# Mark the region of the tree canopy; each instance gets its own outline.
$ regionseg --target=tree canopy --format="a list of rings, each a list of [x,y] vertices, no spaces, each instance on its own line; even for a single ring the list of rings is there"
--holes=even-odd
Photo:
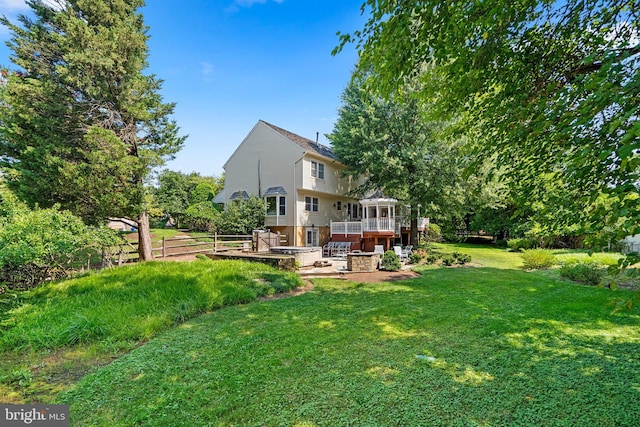
[[[50,1],[32,0],[27,2],[35,17],[19,16],[19,25],[2,18],[0,22],[10,29],[12,37],[8,45],[13,52],[12,60],[20,70],[9,75],[0,93],[5,108],[0,109],[0,158],[8,184],[17,195],[31,205],[50,206],[56,203],[82,216],[87,222],[97,223],[112,215],[134,218],[139,222],[141,259],[151,259],[150,243],[143,181],[151,169],[161,165],[181,148],[184,140],[171,116],[175,105],[163,102],[159,92],[162,83],[155,76],[142,74],[147,65],[147,29],[138,10],[145,3],[141,0],[62,0]]]
[[[446,141],[440,137],[439,130],[444,124],[426,120],[424,107],[407,86],[398,94],[384,98],[376,95],[366,88],[365,79],[354,79],[344,91],[339,116],[332,133],[328,135],[337,156],[346,167],[344,172],[349,175],[366,177],[365,183],[357,190],[361,195],[376,189],[382,189],[386,195],[400,199],[411,206],[412,219],[416,220],[419,205],[426,216],[448,216],[460,211],[464,199],[461,173],[463,160],[456,141]],[[417,231],[417,223],[413,223],[412,230]]]
[[[638,186],[640,171],[640,122],[638,115],[640,100],[640,9],[636,0],[605,0],[598,2],[547,0],[427,1],[405,0],[384,1],[366,0],[362,11],[368,11],[368,19],[362,31],[341,35],[341,43],[355,43],[360,52],[359,73],[374,73],[370,82],[387,95],[392,95],[408,80],[419,76],[422,82],[422,100],[431,104],[430,112],[439,119],[456,117],[457,131],[466,133],[484,158],[492,157],[519,185],[518,197],[525,201],[544,195],[546,182],[552,180],[562,185],[565,198],[558,200],[568,212],[581,212],[577,215],[548,216],[550,222],[578,221],[590,227],[617,224],[621,234],[638,232],[640,221]]]

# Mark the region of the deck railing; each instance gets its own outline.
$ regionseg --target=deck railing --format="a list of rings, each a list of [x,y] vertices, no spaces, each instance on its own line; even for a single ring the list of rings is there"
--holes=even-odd
[[[362,223],[359,221],[342,221],[336,222],[332,221],[330,225],[331,225],[331,235],[358,235],[362,236]]]
[[[395,233],[396,228],[395,224],[396,224],[395,218],[385,217],[381,217],[379,218],[371,218],[363,219],[363,230],[368,232],[385,231],[394,231]]]
[[[396,218],[383,217],[379,218],[372,218],[364,219],[361,221],[331,221],[331,235],[362,235],[363,232],[390,231],[394,231],[398,234],[400,234],[400,227],[409,227],[410,223],[409,218]],[[418,218],[418,229],[422,230],[429,225],[429,218]]]

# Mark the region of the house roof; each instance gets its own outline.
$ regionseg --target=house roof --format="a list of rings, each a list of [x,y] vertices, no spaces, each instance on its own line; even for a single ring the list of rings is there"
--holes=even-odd
[[[263,119],[259,121],[263,123],[282,135],[286,138],[298,145],[306,151],[312,152],[331,159],[334,160],[338,160],[332,148],[315,142],[309,139],[296,134],[264,121]]]

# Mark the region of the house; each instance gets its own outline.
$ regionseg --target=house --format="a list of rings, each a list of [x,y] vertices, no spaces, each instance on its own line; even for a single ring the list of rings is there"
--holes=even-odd
[[[322,246],[330,240],[352,242],[351,249],[373,250],[374,245],[383,244],[389,248],[393,240],[401,236],[401,224],[396,215],[397,200],[386,198],[379,192],[362,200],[347,195],[362,182],[349,177],[340,176],[344,166],[337,159],[331,148],[266,122],[260,119],[224,165],[225,175],[225,189],[213,200],[225,204],[255,196],[264,198],[267,205],[265,225],[270,231],[288,235],[289,246]]]

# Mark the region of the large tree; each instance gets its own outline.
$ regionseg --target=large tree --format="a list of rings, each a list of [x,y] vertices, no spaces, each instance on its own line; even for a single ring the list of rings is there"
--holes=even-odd
[[[464,194],[461,177],[462,159],[459,144],[443,139],[439,133],[442,124],[425,120],[423,105],[413,95],[407,86],[395,95],[384,98],[376,95],[368,89],[364,79],[357,78],[352,80],[343,93],[339,116],[332,133],[328,136],[338,157],[346,166],[345,174],[366,177],[366,181],[357,191],[362,194],[375,189],[382,189],[386,195],[400,199],[411,206],[412,233],[411,242],[415,241],[417,234],[417,214],[421,205],[421,213],[430,216],[449,216],[462,210]]]
[[[342,43],[355,42],[360,50],[359,70],[364,73],[374,73],[373,82],[389,95],[409,77],[420,75],[424,83],[422,97],[434,106],[433,111],[439,118],[453,116],[466,118],[461,128],[479,142],[480,153],[488,156],[498,154],[498,162],[520,185],[519,197],[526,201],[544,195],[544,183],[551,179],[561,183],[569,197],[557,201],[568,212],[577,212],[581,215],[550,216],[549,221],[579,221],[589,226],[612,224],[619,224],[621,234],[639,232],[640,200],[638,196],[640,133],[640,8],[637,1],[621,0],[585,1],[581,0],[493,0],[482,1],[398,0],[388,1],[366,0],[363,9],[369,12],[369,19],[361,31],[341,36]],[[601,202],[604,197],[610,210],[603,215]],[[583,216],[586,205],[591,213]]]
[[[187,174],[177,171],[173,171],[166,169],[158,173],[157,184],[153,190],[155,201],[164,214],[171,217],[176,221],[176,224],[179,228],[185,213],[190,206],[197,203],[206,202],[211,202],[214,196],[222,189],[224,182],[224,177],[202,176],[198,173],[194,172]]]
[[[8,184],[16,194],[31,205],[50,206],[56,203],[82,216],[87,222],[97,223],[111,216],[130,217],[138,223],[140,258],[152,259],[148,217],[146,211],[143,180],[153,168],[161,165],[181,148],[185,138],[178,135],[178,128],[171,117],[175,105],[163,102],[159,92],[162,83],[155,76],[142,74],[147,65],[147,28],[138,9],[144,5],[143,0],[27,0],[35,19],[24,15],[19,17],[19,24],[10,23],[4,16],[0,21],[12,31],[12,37],[8,45],[13,52],[12,60],[21,70],[9,76],[1,93],[5,108],[0,108],[0,155]]]

